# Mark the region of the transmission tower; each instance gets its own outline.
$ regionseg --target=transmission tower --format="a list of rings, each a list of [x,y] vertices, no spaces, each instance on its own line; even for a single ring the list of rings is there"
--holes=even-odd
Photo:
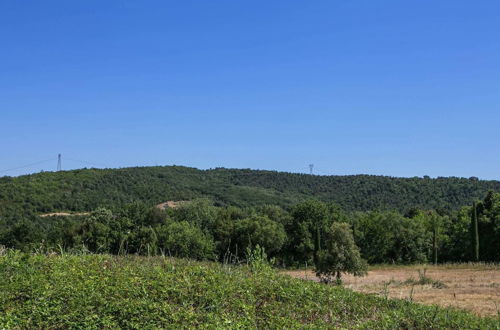
[[[309,164],[310,174],[311,176],[313,174],[313,170],[314,164]]]
[[[62,170],[61,155],[62,154],[58,154],[58,158],[57,171],[61,171]]]

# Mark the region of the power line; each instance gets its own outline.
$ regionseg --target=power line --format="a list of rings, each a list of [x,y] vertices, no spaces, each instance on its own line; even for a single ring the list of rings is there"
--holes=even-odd
[[[0,170],[0,173],[2,173],[16,170],[26,168],[44,163],[51,161],[52,161],[56,158],[54,158],[54,157],[47,159],[20,166],[6,169],[4,170]],[[94,166],[107,167],[106,165],[102,164],[97,164],[92,162],[81,160],[69,158],[65,157],[65,160],[81,163]],[[58,154],[57,159],[57,171],[61,171],[62,169],[62,154]]]
[[[29,164],[17,167],[7,169],[0,171],[0,173],[11,171],[19,169],[21,169],[29,167],[40,164],[50,161],[52,161],[54,160],[53,156],[52,158],[44,160],[43,160]]]
[[[51,158],[32,163],[12,168],[1,170],[0,173],[21,169],[33,166],[57,159],[57,171],[62,171],[62,154],[58,154],[57,158]],[[223,168],[226,170],[234,170],[237,172],[236,175],[241,176],[246,176],[244,175],[253,176],[257,176],[261,174],[272,174],[280,171],[262,170],[265,173],[260,173],[258,174],[253,172],[247,173],[244,172],[251,169]],[[72,158],[65,157],[63,158],[68,161],[76,162],[93,166],[109,168],[108,165],[91,162],[85,160],[81,160]],[[314,164],[309,164],[309,170],[310,174],[313,174]],[[213,171],[218,169],[217,168],[213,169],[209,169]],[[293,172],[286,172],[289,173],[295,173]],[[322,174],[325,175],[330,175],[328,174]]]
[[[107,166],[103,164],[99,164],[83,160],[81,160],[65,157],[65,160],[69,160],[75,162],[86,164],[94,166],[98,166],[107,167]]]

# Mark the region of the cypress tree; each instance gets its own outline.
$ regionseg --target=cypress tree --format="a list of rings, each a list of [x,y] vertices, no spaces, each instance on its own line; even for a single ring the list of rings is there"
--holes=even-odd
[[[320,226],[317,222],[316,227],[316,237],[315,242],[314,261],[316,264],[319,251],[321,251],[321,240],[320,236],[321,236],[320,230]]]
[[[433,233],[433,260],[434,264],[437,264],[438,255],[437,238],[437,224],[434,224]]]
[[[472,208],[472,229],[473,249],[473,253],[474,261],[479,261],[479,237],[478,226],[477,211],[476,202],[474,202]]]

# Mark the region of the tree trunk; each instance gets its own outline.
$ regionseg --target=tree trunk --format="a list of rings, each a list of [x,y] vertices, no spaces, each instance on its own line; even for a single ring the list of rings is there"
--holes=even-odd
[[[336,273],[336,284],[339,285],[342,283],[341,277],[341,273],[342,272],[338,271]]]

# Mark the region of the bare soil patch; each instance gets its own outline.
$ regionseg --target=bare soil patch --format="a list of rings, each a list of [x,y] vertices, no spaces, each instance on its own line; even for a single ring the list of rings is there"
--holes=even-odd
[[[428,266],[406,266],[384,267],[371,269],[366,277],[356,277],[349,275],[343,275],[344,286],[358,292],[374,294],[384,297],[402,299],[411,299],[416,302],[433,305],[450,306],[469,310],[480,316],[493,316],[500,315],[500,265],[476,265],[460,264],[458,265]],[[283,272],[294,277],[308,280],[319,281],[312,270],[293,270]],[[420,278],[418,273],[423,274],[424,270],[426,278],[431,279],[433,283],[423,284],[417,284]]]
[[[186,204],[190,202],[188,201],[169,201],[161,203],[155,206],[158,208],[164,210],[164,209],[173,208],[177,208]]]
[[[91,213],[87,212],[76,212],[72,213],[68,212],[54,212],[50,213],[47,213],[38,215],[41,217],[45,217],[62,216],[79,216],[88,215]]]

